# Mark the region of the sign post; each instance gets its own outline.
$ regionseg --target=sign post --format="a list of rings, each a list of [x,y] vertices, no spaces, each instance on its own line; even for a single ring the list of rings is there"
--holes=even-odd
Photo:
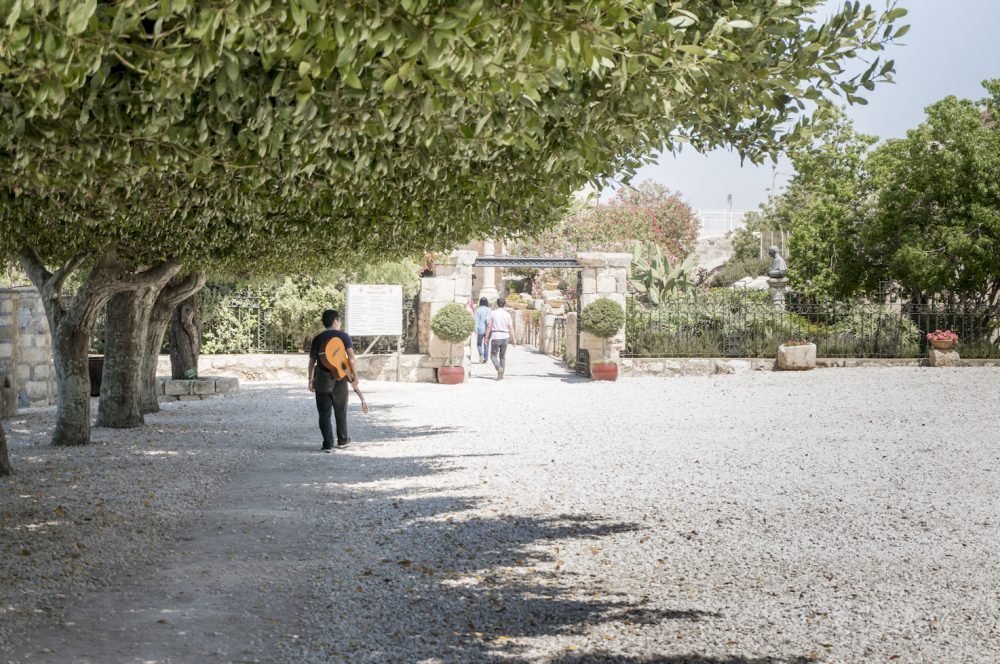
[[[397,336],[397,349],[396,380],[399,381],[401,357],[401,340],[403,332],[402,303],[402,285],[377,285],[349,284],[346,289],[344,330],[352,336]]]

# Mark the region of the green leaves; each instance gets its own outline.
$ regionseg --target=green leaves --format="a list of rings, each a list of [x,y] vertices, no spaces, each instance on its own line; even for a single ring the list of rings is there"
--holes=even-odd
[[[66,32],[70,35],[77,35],[82,33],[87,29],[88,23],[96,10],[97,4],[97,0],[76,0],[73,5],[66,18]]]

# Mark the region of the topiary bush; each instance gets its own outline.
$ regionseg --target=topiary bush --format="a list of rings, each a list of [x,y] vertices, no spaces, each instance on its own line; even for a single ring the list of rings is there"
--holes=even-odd
[[[605,340],[604,347],[605,359],[595,362],[608,361],[607,340],[616,335],[625,322],[625,314],[621,305],[607,298],[601,298],[586,306],[581,313],[580,324],[585,331]]]
[[[614,336],[621,328],[625,321],[625,315],[621,305],[607,298],[601,298],[585,307],[581,315],[581,325],[584,330],[600,338],[609,339]]]
[[[451,345],[465,341],[471,335],[475,328],[475,320],[473,315],[467,307],[457,303],[450,303],[441,308],[433,317],[431,323],[431,329],[438,338],[449,342],[449,364],[452,364],[452,358]]]

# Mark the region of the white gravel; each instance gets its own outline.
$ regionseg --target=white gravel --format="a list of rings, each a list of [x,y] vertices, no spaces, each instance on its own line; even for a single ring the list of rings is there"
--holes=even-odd
[[[503,382],[485,365],[463,386],[366,384],[372,413],[362,417],[352,402],[352,448],[321,455],[312,399],[300,382],[243,384],[236,398],[171,404],[142,431],[95,430],[95,446],[60,450],[45,445],[53,412],[39,409],[5,422],[18,475],[0,484],[0,662],[442,662],[497,660],[571,663],[605,661],[716,664],[776,664],[780,662],[1000,662],[1000,395],[993,369],[860,369],[659,379],[624,379],[614,384],[579,381],[545,360],[515,349]]]

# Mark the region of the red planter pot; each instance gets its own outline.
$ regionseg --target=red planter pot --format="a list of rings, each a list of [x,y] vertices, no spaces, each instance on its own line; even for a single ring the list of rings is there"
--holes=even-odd
[[[441,384],[459,384],[464,382],[464,368],[460,366],[442,366],[437,371],[438,382]]]
[[[593,363],[590,367],[592,380],[598,380],[616,381],[618,374],[618,365],[615,363]]]

